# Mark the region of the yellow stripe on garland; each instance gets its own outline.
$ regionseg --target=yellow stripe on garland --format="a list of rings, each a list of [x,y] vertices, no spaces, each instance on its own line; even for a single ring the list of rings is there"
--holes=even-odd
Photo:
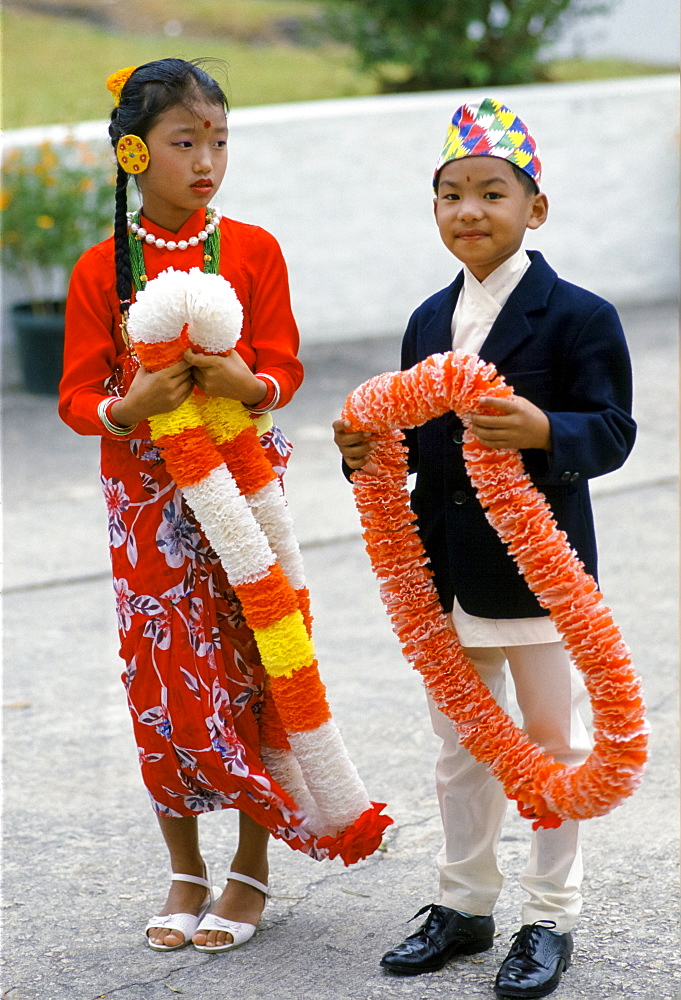
[[[231,440],[243,431],[254,425],[249,413],[240,401],[218,397],[206,397],[201,405],[203,420],[210,431],[211,436],[218,445],[227,440]]]
[[[263,629],[253,629],[263,665],[268,673],[274,677],[285,676],[289,677],[297,670],[311,663],[314,659],[314,649],[313,644],[306,630],[302,615],[298,610]]]
[[[204,422],[196,397],[192,394],[174,411],[158,414],[149,418],[149,423],[153,439],[174,435],[184,430],[197,428],[202,426]]]
[[[271,413],[266,413],[259,416],[252,416],[251,418],[258,434],[261,437],[275,425]]]

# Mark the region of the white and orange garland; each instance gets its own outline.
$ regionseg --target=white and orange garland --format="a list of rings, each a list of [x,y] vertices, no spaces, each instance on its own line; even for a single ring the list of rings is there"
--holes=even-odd
[[[266,703],[261,717],[262,759],[272,777],[290,794],[304,814],[319,854],[341,857],[347,865],[369,855],[380,845],[383,829],[393,821],[381,813],[384,804],[371,803],[333,720],[319,674],[311,636],[311,615],[301,556],[281,486],[261,446],[253,416],[239,401],[207,396],[196,389],[176,411],[149,418],[153,441],[162,449],[166,465],[202,527],[242,605],[245,620],[253,630],[272,696]],[[232,287],[223,277],[194,268],[187,272],[170,268],[148,283],[130,308],[127,329],[140,363],[153,372],[179,361],[187,348],[207,354],[226,354],[235,347],[242,325],[243,309]]]
[[[502,782],[508,798],[516,800],[521,815],[533,820],[533,828],[559,826],[563,819],[583,819],[605,814],[634,792],[642,780],[647,754],[647,733],[641,684],[631,665],[629,652],[593,578],[588,575],[554,520],[546,500],[533,485],[517,451],[489,449],[468,430],[471,411],[481,411],[481,397],[511,398],[513,392],[491,365],[459,351],[429,357],[409,370],[383,374],[366,382],[348,397],[342,414],[356,430],[371,430],[379,444],[371,458],[380,475],[353,474],[354,491],[368,553],[379,581],[382,598],[406,657],[423,676],[430,693],[458,730],[462,744]],[[579,766],[567,766],[545,756],[497,705],[449,627],[435,589],[408,500],[406,450],[400,428],[416,427],[453,409],[466,427],[463,452],[467,470],[489,522],[505,544],[541,605],[548,610],[584,678],[593,709],[594,745],[588,759]]]

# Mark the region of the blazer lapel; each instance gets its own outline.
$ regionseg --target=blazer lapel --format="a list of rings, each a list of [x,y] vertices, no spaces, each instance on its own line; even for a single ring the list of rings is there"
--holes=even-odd
[[[463,272],[461,272],[447,290],[440,304],[431,317],[419,333],[420,347],[419,356],[427,356],[438,353],[446,353],[452,350],[452,337],[451,326],[454,309],[463,284]]]
[[[557,278],[556,274],[539,252],[533,251],[529,254],[532,259],[531,265],[505,304],[491,329],[480,350],[480,357],[498,367],[529,337],[534,333],[533,327],[528,318],[529,314],[546,308],[550,292]]]

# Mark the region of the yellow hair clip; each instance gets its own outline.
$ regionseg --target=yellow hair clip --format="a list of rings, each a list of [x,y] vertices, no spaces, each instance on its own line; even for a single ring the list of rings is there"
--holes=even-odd
[[[107,78],[106,83],[107,89],[111,92],[114,97],[116,107],[120,102],[120,98],[122,90],[128,80],[137,67],[131,66],[120,70],[112,74]]]

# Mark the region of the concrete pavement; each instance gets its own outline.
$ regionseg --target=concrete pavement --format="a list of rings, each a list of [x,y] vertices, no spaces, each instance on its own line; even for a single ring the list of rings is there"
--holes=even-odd
[[[256,939],[234,954],[206,957],[189,948],[170,954],[152,953],[143,943],[143,925],[164,897],[168,883],[164,851],[140,778],[120,677],[102,498],[98,489],[96,440],[79,438],[56,419],[52,398],[30,396],[19,389],[11,356],[5,367],[4,436],[5,600],[4,691],[5,783],[2,997],[11,1000],[164,1000],[174,995],[194,1000],[362,1000],[490,997],[493,978],[519,920],[521,896],[514,877],[526,854],[529,826],[510,809],[500,853],[508,878],[496,914],[498,935],[493,951],[452,963],[439,973],[404,980],[384,976],[376,965],[383,951],[403,938],[408,918],[433,898],[440,831],[432,774],[436,748],[419,680],[403,660],[376,594],[349,489],[340,475],[329,427],[348,391],[372,374],[397,367],[399,336],[389,338],[312,346],[302,352],[308,374],[302,390],[278,421],[297,445],[286,486],[304,554],[316,621],[316,645],[334,714],[372,798],[387,802],[394,821],[380,853],[348,870],[338,862],[317,864],[276,842],[271,848],[272,896]],[[677,571],[676,310],[665,305],[622,310],[634,358],[639,441],[625,469],[593,484],[604,590],[643,678],[653,735],[650,768],[641,790],[611,815],[585,824],[585,907],[576,935],[575,962],[555,995],[558,1000],[678,997],[679,986],[678,921]],[[224,880],[235,839],[235,816],[230,811],[201,819],[205,851],[215,883]]]

